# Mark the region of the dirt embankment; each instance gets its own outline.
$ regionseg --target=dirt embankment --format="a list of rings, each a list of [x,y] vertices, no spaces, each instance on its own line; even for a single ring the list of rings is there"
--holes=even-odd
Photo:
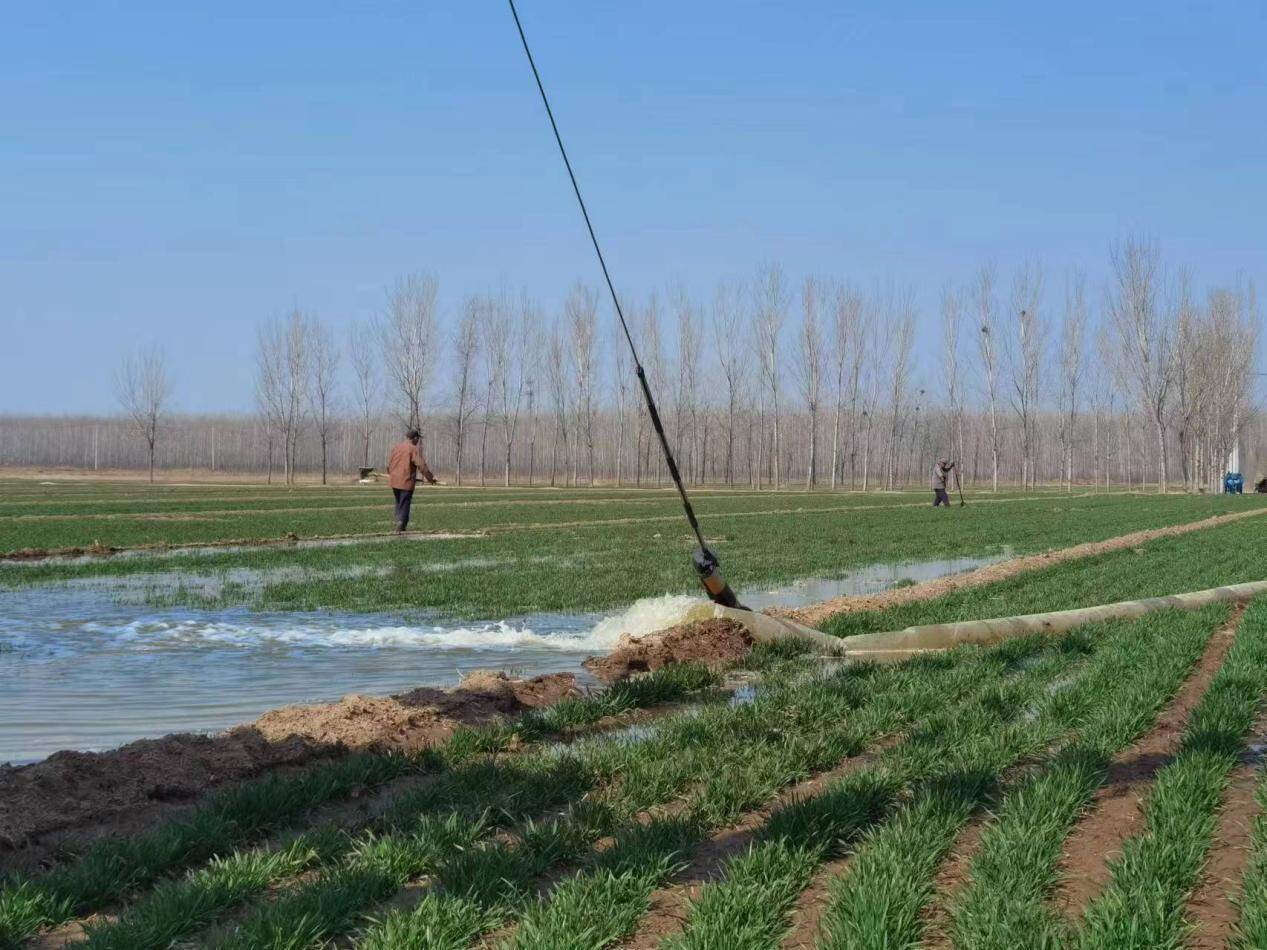
[[[809,626],[818,627],[836,614],[879,610],[907,603],[932,599],[960,590],[1002,581],[1021,574],[1070,561],[1129,548],[1160,538],[1177,536],[1253,517],[1267,515],[1267,508],[1258,508],[1160,528],[1143,530],[1095,542],[1090,542],[1039,554],[1019,557],[973,570],[874,594],[841,597],[796,610],[770,609],[769,613],[783,616]]]
[[[414,751],[446,740],[459,726],[480,724],[515,715],[529,709],[548,706],[580,693],[574,674],[560,673],[524,680],[510,678],[504,674],[479,671],[468,676],[457,689],[449,690],[424,687],[390,697],[350,695],[335,704],[295,705],[268,712],[250,726],[269,742],[290,741],[297,737],[323,745],[333,745],[356,749],[374,748]]]
[[[622,635],[613,651],[609,655],[591,657],[584,661],[584,667],[604,682],[612,682],[640,672],[646,672],[676,663],[698,662],[713,666],[721,666],[736,662],[748,653],[754,643],[751,634],[738,622],[726,619],[709,619],[681,625],[641,637]]]
[[[130,827],[127,817],[158,805],[193,802],[212,789],[273,771],[363,749],[417,750],[444,740],[460,726],[484,723],[556,702],[579,693],[574,675],[565,672],[521,681],[501,673],[474,673],[453,690],[421,688],[391,697],[348,696],[338,703],[287,707],[267,713],[258,720],[217,735],[176,734],[157,739],[144,739],[104,753],[62,751],[30,766],[0,766],[0,856],[47,836],[92,827],[94,832]]]
[[[59,752],[36,764],[0,767],[0,865],[16,857],[28,866],[41,860],[64,840],[110,833],[135,833],[162,814],[194,803],[216,788],[357,750],[416,751],[444,741],[460,727],[508,720],[528,710],[546,707],[582,693],[572,673],[557,673],[524,680],[493,672],[475,672],[454,689],[422,687],[389,697],[350,695],[335,703],[288,706],[266,713],[253,722],[216,735],[177,734],[138,741],[104,753]],[[674,663],[694,661],[721,667],[738,661],[751,649],[752,639],[740,624],[722,619],[683,625],[641,638],[623,637],[612,656],[591,658],[584,664],[607,682]]]

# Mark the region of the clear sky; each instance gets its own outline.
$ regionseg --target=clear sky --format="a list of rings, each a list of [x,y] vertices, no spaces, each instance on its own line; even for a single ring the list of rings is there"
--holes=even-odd
[[[635,296],[681,281],[703,296],[719,278],[746,277],[760,261],[780,261],[794,279],[807,273],[913,285],[931,329],[940,286],[992,260],[1003,275],[1026,258],[1044,263],[1053,310],[1068,267],[1102,281],[1110,241],[1135,232],[1158,239],[1167,261],[1192,267],[1200,287],[1242,274],[1263,284],[1267,197],[1267,7],[1264,3],[900,3],[522,0],[521,11],[620,288]],[[126,349],[159,342],[177,376],[177,407],[193,411],[250,407],[255,325],[297,304],[339,325],[375,314],[396,277],[424,268],[437,274],[446,311],[468,293],[520,285],[552,307],[576,278],[599,279],[508,12],[501,0],[410,2],[49,2],[5,4],[0,49],[0,412],[113,411],[111,373]]]

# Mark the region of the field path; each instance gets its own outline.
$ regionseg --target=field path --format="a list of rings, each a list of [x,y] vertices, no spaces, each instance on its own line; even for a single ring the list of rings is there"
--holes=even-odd
[[[817,627],[838,614],[879,610],[903,604],[932,599],[960,590],[989,584],[1065,562],[1129,548],[1160,538],[1179,536],[1267,514],[1267,507],[1205,518],[1197,521],[1138,531],[1100,541],[1084,543],[1035,555],[1026,555],[973,570],[875,594],[844,596],[796,610],[776,611],[781,615],[810,626]]]
[[[1058,867],[1060,881],[1052,898],[1053,906],[1071,921],[1102,892],[1110,877],[1109,861],[1121,854],[1123,844],[1142,830],[1144,819],[1142,804],[1158,772],[1172,761],[1179,749],[1189,717],[1209,687],[1232,646],[1246,606],[1238,604],[1228,622],[1210,638],[1203,655],[1174,698],[1160,714],[1149,732],[1111,760],[1106,776],[1088,810],[1066,840]]]

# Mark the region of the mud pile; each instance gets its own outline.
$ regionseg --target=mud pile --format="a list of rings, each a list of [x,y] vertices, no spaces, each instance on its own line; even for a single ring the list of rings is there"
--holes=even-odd
[[[610,655],[590,657],[582,665],[602,681],[609,682],[676,663],[698,662],[713,666],[721,666],[735,662],[748,653],[753,643],[752,637],[742,624],[728,619],[708,619],[679,625],[642,637],[623,635]]]
[[[468,676],[455,690],[420,688],[390,697],[350,695],[333,704],[288,706],[265,714],[251,725],[268,741],[291,741],[299,739],[352,749],[392,749],[414,751],[447,739],[459,726],[485,723],[533,708],[551,705],[579,693],[574,674],[558,673],[521,681],[500,673],[477,671]]]

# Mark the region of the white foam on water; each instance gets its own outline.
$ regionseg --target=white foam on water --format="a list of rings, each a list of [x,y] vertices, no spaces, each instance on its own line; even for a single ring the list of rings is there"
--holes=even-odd
[[[635,602],[622,612],[599,620],[589,635],[598,649],[610,649],[615,646],[621,635],[642,636],[681,623],[690,609],[708,603],[701,598],[685,595],[665,595],[657,597],[644,598]]]
[[[81,630],[140,651],[201,644],[248,649],[275,646],[295,648],[379,648],[449,650],[497,650],[528,648],[590,653],[611,650],[622,634],[641,636],[681,622],[689,609],[703,603],[702,599],[683,595],[669,595],[639,600],[621,613],[605,617],[554,615],[537,615],[519,619],[466,623],[440,623],[374,622],[375,618],[282,614],[253,614],[243,611],[162,611],[121,622],[85,621]]]

